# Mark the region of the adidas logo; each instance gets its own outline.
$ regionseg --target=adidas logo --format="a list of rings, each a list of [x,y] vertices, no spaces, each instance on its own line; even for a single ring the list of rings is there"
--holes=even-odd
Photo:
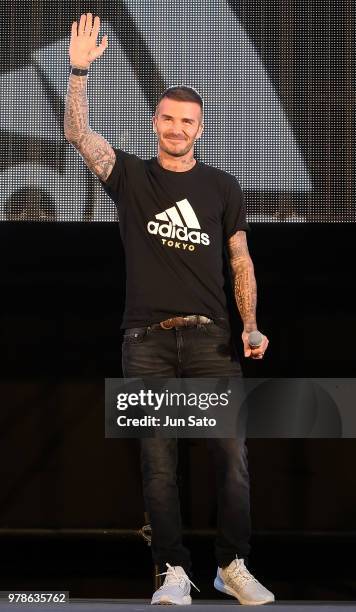
[[[200,231],[201,227],[196,215],[191,205],[187,199],[176,202],[176,206],[171,207],[162,212],[155,215],[156,221],[148,221],[147,228],[150,234],[159,235],[166,246],[193,251],[195,250],[195,244],[210,245],[210,240],[209,235]]]

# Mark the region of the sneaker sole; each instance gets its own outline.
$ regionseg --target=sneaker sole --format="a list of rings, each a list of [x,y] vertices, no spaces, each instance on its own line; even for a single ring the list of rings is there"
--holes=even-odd
[[[250,600],[246,600],[242,597],[234,590],[223,583],[220,578],[216,577],[214,581],[214,585],[215,589],[223,593],[231,596],[237,598],[241,605],[262,605],[268,603],[272,603],[275,601],[275,597],[271,598],[269,597],[264,600],[251,602]]]
[[[182,600],[180,601],[173,601],[171,597],[170,599],[168,596],[162,596],[159,601],[153,602],[151,602],[151,605],[191,605],[193,599],[189,596],[183,596]]]

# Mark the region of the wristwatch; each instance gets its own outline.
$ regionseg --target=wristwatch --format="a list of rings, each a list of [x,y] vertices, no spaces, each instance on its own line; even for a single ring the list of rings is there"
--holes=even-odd
[[[71,68],[70,73],[75,75],[78,76],[84,76],[88,74],[89,70],[90,69],[83,69],[71,66]]]

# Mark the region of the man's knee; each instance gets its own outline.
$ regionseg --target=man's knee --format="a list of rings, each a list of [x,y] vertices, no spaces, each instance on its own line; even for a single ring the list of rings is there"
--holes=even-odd
[[[147,438],[141,440],[141,465],[144,476],[152,478],[156,477],[167,480],[176,479],[177,455],[176,441],[173,439]]]

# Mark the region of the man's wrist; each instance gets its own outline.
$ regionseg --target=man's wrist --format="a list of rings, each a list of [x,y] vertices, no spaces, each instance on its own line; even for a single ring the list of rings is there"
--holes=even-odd
[[[258,330],[258,328],[256,322],[252,322],[254,323],[249,323],[244,325],[243,331],[248,334],[254,331]]]
[[[73,74],[77,76],[84,76],[88,74],[89,70],[89,66],[86,67],[82,66],[75,65],[71,65],[70,68],[70,74]]]

